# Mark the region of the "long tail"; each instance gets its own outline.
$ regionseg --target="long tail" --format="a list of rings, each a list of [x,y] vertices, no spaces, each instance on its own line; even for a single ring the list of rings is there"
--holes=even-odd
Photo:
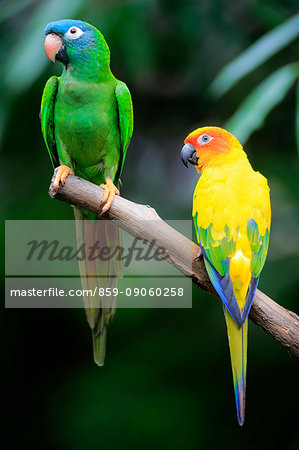
[[[227,328],[227,331],[229,343],[233,380],[235,396],[238,422],[241,427],[243,425],[245,417],[245,406],[246,384],[247,356],[247,347],[248,325],[248,318],[240,328],[231,316],[227,309],[224,306],[224,311]]]
[[[116,296],[99,295],[101,289],[105,291],[106,288],[114,289],[117,281],[116,276],[121,274],[121,263],[114,258],[104,261],[96,259],[91,260],[87,257],[79,262],[82,288],[85,290],[84,303],[86,311],[87,319],[92,331],[93,351],[94,360],[97,365],[103,366],[105,358],[106,349],[107,327],[115,312],[116,302]],[[97,241],[99,248],[115,246],[119,244],[120,237],[119,232],[116,226],[106,221],[90,220],[84,215],[80,209],[75,207],[74,210],[76,222],[77,243],[78,249],[84,244],[86,249],[92,248]],[[96,293],[96,296],[87,292]]]

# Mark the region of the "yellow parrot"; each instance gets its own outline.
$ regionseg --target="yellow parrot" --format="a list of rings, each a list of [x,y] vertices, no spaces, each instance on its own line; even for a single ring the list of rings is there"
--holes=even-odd
[[[271,218],[271,211],[269,190],[267,179],[258,172],[254,171],[241,145],[235,137],[226,130],[213,126],[199,128],[188,135],[180,154],[183,162],[187,167],[189,162],[195,166],[200,175],[193,197],[193,213],[194,225],[206,268],[211,281],[222,301],[227,328],[237,412],[239,426],[243,425],[245,416],[248,316],[257,286],[260,274],[265,262],[268,248]]]

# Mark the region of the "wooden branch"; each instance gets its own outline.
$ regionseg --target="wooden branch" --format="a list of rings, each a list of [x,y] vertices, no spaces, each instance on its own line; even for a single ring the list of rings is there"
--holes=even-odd
[[[146,239],[149,243],[155,241],[154,247],[164,247],[169,257],[168,261],[186,276],[191,278],[194,284],[206,292],[217,295],[208,277],[202,257],[196,258],[200,250],[198,246],[164,222],[159,216],[154,209],[149,206],[134,203],[121,197],[116,197],[109,211],[102,216],[106,219],[116,219],[120,221],[119,225],[132,235],[138,238]],[[275,339],[291,353],[299,357],[299,318],[295,313],[288,310],[279,305],[257,289],[251,309],[249,317],[252,321]],[[70,175],[67,179],[65,185],[56,192],[53,186],[53,178],[48,192],[51,197],[72,205],[78,206],[99,216],[101,212],[100,202],[104,191],[101,187],[75,176]],[[190,265],[190,256],[187,251],[192,244],[192,269]]]

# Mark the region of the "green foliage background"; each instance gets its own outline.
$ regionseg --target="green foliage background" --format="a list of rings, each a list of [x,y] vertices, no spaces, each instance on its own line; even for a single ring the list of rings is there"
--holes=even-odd
[[[49,21],[68,17],[79,18],[92,23],[102,31],[111,49],[113,73],[127,83],[132,93],[135,111],[135,128],[123,175],[123,195],[135,201],[153,205],[164,219],[189,219],[191,212],[192,194],[198,176],[195,171],[185,169],[180,161],[180,149],[187,134],[198,126],[209,125],[229,126],[246,144],[246,149],[253,166],[268,178],[271,189],[273,221],[268,261],[262,273],[260,288],[285,307],[298,312],[298,168],[296,146],[298,131],[298,103],[296,99],[299,44],[295,29],[285,28],[278,39],[276,31],[298,15],[299,7],[297,0],[245,0],[241,2],[230,0],[111,0],[22,0],[1,3],[1,144],[1,204],[4,219],[49,219],[72,218],[72,209],[66,205],[49,199],[47,191],[51,176],[51,166],[41,135],[38,115],[42,90],[47,78],[61,69],[49,64],[43,50],[43,28]],[[90,333],[83,311],[67,310],[6,310],[6,378],[4,388],[9,397],[5,412],[8,436],[6,448],[80,449],[84,448],[139,449],[163,448],[298,449],[298,361],[258,328],[250,324],[248,366],[247,415],[243,429],[237,426],[225,328],[221,306],[217,299],[193,289],[193,310],[118,310],[108,335],[108,350],[105,367],[99,370],[92,362]],[[258,53],[246,50],[266,36],[273,52]],[[240,77],[236,77],[240,54],[250,69]]]

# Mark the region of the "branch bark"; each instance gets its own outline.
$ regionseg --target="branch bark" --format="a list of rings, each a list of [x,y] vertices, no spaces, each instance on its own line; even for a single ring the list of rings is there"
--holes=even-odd
[[[141,236],[149,242],[155,241],[155,247],[162,247],[166,249],[169,262],[185,275],[191,278],[194,284],[210,294],[217,295],[207,274],[202,258],[196,258],[200,250],[196,244],[192,242],[192,270],[190,267],[188,250],[191,242],[183,235],[171,227],[162,220],[152,207],[134,203],[121,197],[116,197],[109,211],[103,215],[103,218],[120,220],[122,228],[137,238]],[[291,353],[299,357],[299,317],[294,313],[282,307],[262,292],[257,290],[250,312],[249,318],[282,345]],[[53,178],[49,190],[49,195],[53,198],[84,209],[99,216],[101,212],[100,205],[104,190],[100,187],[76,176],[69,175],[64,185],[56,192],[53,186]]]

